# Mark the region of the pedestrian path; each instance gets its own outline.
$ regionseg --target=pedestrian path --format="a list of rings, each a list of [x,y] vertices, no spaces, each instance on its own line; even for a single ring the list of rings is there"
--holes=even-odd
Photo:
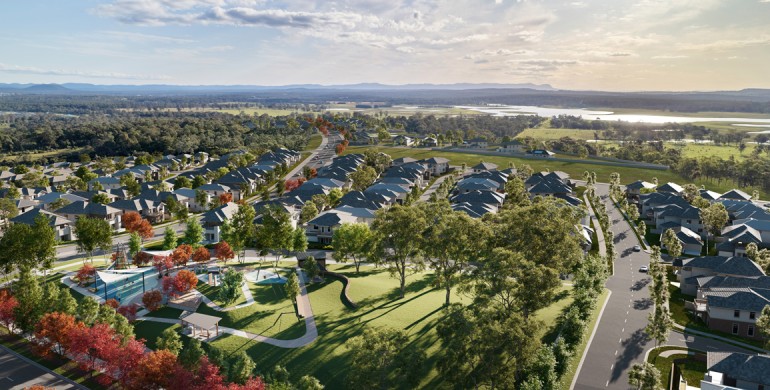
[[[241,286],[242,291],[245,298],[246,302],[235,306],[224,308],[221,307],[212,301],[207,297],[198,291],[196,289],[195,293],[201,297],[202,301],[209,307],[217,311],[222,311],[222,312],[235,310],[240,308],[247,307],[255,303],[253,296],[249,288],[247,283],[243,282]]]
[[[685,327],[679,324],[674,323],[674,331],[678,331],[683,333],[687,333],[701,336],[717,340],[740,347],[745,349],[754,351],[760,353],[766,354],[770,353],[770,351],[736,340],[724,337],[707,332],[697,330]]]
[[[301,337],[289,340],[281,340],[237,329],[220,326],[219,330],[226,334],[229,334],[268,344],[282,348],[299,348],[307,345],[315,341],[318,336],[318,332],[309,298],[307,292],[304,281],[306,277],[301,269],[297,269],[300,287],[300,296],[298,297],[297,304],[298,313],[304,318],[306,329],[305,334]],[[175,324],[182,323],[179,319],[160,318],[141,315],[138,320]]]

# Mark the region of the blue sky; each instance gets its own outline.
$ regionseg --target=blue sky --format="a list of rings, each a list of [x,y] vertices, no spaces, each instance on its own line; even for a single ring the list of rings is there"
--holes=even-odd
[[[507,0],[364,0],[360,1],[182,0],[3,0],[0,4],[0,82],[85,82],[99,84],[237,84],[276,85],[314,83],[327,85],[372,82],[391,84],[477,82],[514,83],[548,83],[558,88],[600,90],[723,90],[756,87],[770,88],[770,0],[605,0],[601,1]]]

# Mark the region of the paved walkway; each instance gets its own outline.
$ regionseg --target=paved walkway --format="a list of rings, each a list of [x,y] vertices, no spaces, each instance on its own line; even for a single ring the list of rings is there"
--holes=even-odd
[[[678,323],[674,323],[674,328],[673,332],[679,332],[686,335],[687,334],[695,335],[704,337],[719,341],[724,343],[733,345],[739,348],[752,351],[758,353],[766,354],[770,353],[770,351],[736,340],[724,337],[707,332],[686,328]]]
[[[305,346],[313,342],[318,336],[317,328],[309,298],[306,291],[304,270],[297,269],[301,293],[297,301],[298,313],[305,318],[306,332],[302,337],[290,340],[281,340],[232,328],[220,326],[219,329],[224,333],[237,336],[283,348],[297,348]],[[143,316],[137,319],[148,321],[175,324],[181,323],[180,319],[172,319]]]
[[[606,250],[605,237],[602,228],[600,224],[593,208],[587,196],[584,193],[584,201],[589,212],[589,216],[593,223],[593,225],[596,230],[597,237],[599,250],[599,255],[603,257],[606,256]]]

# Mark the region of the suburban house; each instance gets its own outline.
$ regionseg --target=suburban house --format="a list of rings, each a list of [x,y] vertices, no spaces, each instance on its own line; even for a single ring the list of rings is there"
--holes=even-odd
[[[260,173],[248,167],[242,167],[231,171],[217,180],[217,183],[232,188],[236,188],[241,191],[250,193],[256,190],[257,185],[263,181]]]
[[[511,140],[513,141],[503,143],[496,151],[501,153],[522,154],[526,153],[527,147],[517,140]]]
[[[221,228],[224,222],[231,219],[238,209],[238,205],[232,201],[228,203],[206,212],[202,214],[201,223],[204,229],[204,242],[211,243],[218,243],[221,239]]]
[[[697,295],[698,285],[698,278],[718,276],[727,276],[747,278],[753,278],[765,275],[761,268],[751,260],[745,257],[703,256],[691,258],[678,258],[674,260],[672,265],[678,270],[677,277],[682,293],[689,295]]]
[[[115,177],[100,177],[93,179],[88,182],[88,190],[104,190],[117,189],[122,187],[122,185],[119,178]]]
[[[400,157],[402,158],[397,158],[392,160],[391,162],[391,166],[394,167],[399,166],[405,164],[417,162],[418,160],[415,159],[410,157]]]
[[[432,137],[425,137],[421,142],[421,146],[426,147],[436,147],[438,146],[438,142],[436,138]]]
[[[640,195],[644,193],[649,193],[654,191],[656,187],[655,184],[640,180],[638,180],[625,186],[626,188],[625,190],[627,198],[630,200],[638,200]]]
[[[379,138],[377,133],[373,132],[368,132],[358,131],[353,133],[353,138],[350,142],[351,145],[372,145],[379,144]]]
[[[713,191],[712,191],[705,189],[700,189],[699,191],[699,195],[704,199],[712,203],[718,200],[722,195]]]
[[[668,183],[658,186],[656,190],[657,192],[666,193],[677,195],[681,195],[684,190],[683,187],[675,183],[669,182]]]
[[[490,171],[497,170],[498,166],[496,165],[497,164],[484,162],[483,161],[478,164],[472,167],[471,168],[472,172],[474,173],[478,173]]]
[[[487,149],[489,145],[488,141],[486,139],[482,138],[475,138],[468,141],[466,147],[476,149]]]
[[[64,216],[67,219],[71,221],[76,221],[79,217],[98,218],[107,221],[113,231],[122,231],[122,211],[111,206],[85,201],[77,201],[56,210],[56,214]]]
[[[678,204],[670,204],[672,205],[660,206],[653,210],[653,216],[652,220],[655,228],[651,230],[654,233],[663,234],[668,228],[685,227],[694,232],[704,239],[706,238],[707,232],[700,217],[700,209],[690,205],[682,206]]]
[[[406,146],[414,146],[416,142],[415,138],[413,137],[408,136],[404,135],[399,135],[393,138],[393,140],[395,145]]]
[[[138,199],[126,200],[119,200],[111,203],[108,205],[122,211],[124,215],[127,212],[137,212],[142,217],[153,223],[159,223],[164,220],[165,208],[164,203],[152,201],[152,200],[137,198]]]
[[[749,354],[734,352],[725,352],[707,351],[706,368],[707,372],[700,384],[701,390],[730,390],[734,389],[763,390],[770,387],[770,356],[757,354]]]
[[[533,150],[527,152],[527,153],[535,157],[548,158],[553,158],[556,154],[552,152],[547,150],[541,149],[535,149]]]
[[[22,199],[14,199],[16,200],[12,200],[19,214],[22,214],[36,207],[38,203],[34,200]]]
[[[340,200],[339,207],[346,206],[357,208],[364,208],[372,210],[377,210],[381,208],[389,206],[395,203],[395,199],[383,196],[374,192],[349,191]]]
[[[652,193],[639,195],[640,216],[649,221],[654,221],[655,213],[656,210],[667,207],[671,205],[677,205],[682,208],[691,207],[689,203],[680,196],[670,193],[662,192],[656,192]]]
[[[479,218],[488,213],[497,213],[503,205],[505,198],[505,194],[493,191],[477,190],[468,192],[452,195],[449,199],[452,209],[456,211],[462,211],[474,218]]]
[[[232,194],[232,201],[239,201],[241,198],[241,191],[238,189],[234,189],[228,186],[223,185],[219,184],[212,183],[202,185],[196,188],[196,190],[206,192],[214,201],[221,195],[228,193]]]
[[[505,185],[490,179],[486,178],[481,178],[469,177],[461,180],[456,183],[454,193],[467,193],[473,191],[496,191],[501,190]]]
[[[742,191],[737,189],[733,189],[723,194],[719,197],[719,200],[734,200],[747,202],[751,201],[752,197],[746,193]]]
[[[427,165],[428,170],[432,176],[439,176],[444,174],[448,172],[449,168],[449,160],[445,158],[441,157],[431,157],[422,161]]]
[[[315,242],[323,244],[330,244],[333,236],[334,230],[344,223],[371,223],[374,218],[374,214],[372,210],[348,207],[329,210],[323,212],[307,223],[305,228],[308,242]]]
[[[669,228],[675,232],[677,240],[679,241],[682,247],[682,253],[687,255],[700,256],[703,248],[703,242],[700,235],[694,232],[688,228],[683,226],[673,226]],[[665,244],[661,246],[665,248]]]
[[[45,210],[50,211],[50,204],[60,199],[65,199],[69,203],[77,201],[89,201],[86,198],[68,193],[56,192],[52,192],[41,196],[35,199],[37,203],[37,207],[41,208]]]
[[[14,223],[21,223],[29,225],[33,225],[35,219],[38,215],[42,215],[48,220],[49,224],[53,229],[58,241],[72,241],[77,239],[77,238],[74,232],[74,221],[65,218],[59,215],[37,208],[36,208],[19,215],[9,220]]]
[[[717,243],[716,248],[720,255],[731,256],[746,256],[746,246],[750,243],[755,243],[760,249],[765,248],[770,248],[770,221],[766,220],[748,219],[736,224],[723,228],[721,237],[719,239],[723,242]]]

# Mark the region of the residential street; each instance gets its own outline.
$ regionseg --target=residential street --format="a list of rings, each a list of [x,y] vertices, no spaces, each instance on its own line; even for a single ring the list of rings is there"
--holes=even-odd
[[[85,389],[85,388],[59,376],[40,366],[27,360],[11,352],[4,347],[0,345],[0,389],[20,390],[36,385],[42,385],[46,388],[65,389]]]

